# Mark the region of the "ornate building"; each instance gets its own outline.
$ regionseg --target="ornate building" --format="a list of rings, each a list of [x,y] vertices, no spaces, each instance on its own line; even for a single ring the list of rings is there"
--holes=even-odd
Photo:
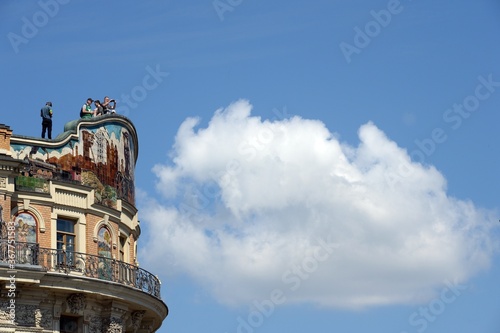
[[[134,168],[138,153],[138,141],[135,127],[127,118],[114,114],[73,121],[65,125],[63,133],[53,140],[14,135],[8,126],[0,124],[0,293],[0,332],[121,333],[138,333],[155,332],[168,314],[168,308],[161,299],[159,278],[138,266],[137,253],[137,242],[141,232],[135,201],[134,182]]]

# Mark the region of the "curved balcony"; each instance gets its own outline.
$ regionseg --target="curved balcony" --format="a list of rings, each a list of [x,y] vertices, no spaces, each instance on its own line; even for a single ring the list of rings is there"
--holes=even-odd
[[[161,300],[160,287],[160,282],[158,278],[149,272],[141,268],[115,259],[72,251],[46,248],[39,247],[38,243],[33,243],[17,242],[9,244],[7,240],[0,240],[0,263],[7,263],[11,268],[22,269],[19,265],[26,265],[37,266],[48,273],[58,273],[73,274],[81,277],[92,278],[117,283],[137,289]]]

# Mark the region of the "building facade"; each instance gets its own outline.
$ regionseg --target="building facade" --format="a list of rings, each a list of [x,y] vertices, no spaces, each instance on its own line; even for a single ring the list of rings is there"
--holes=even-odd
[[[137,244],[141,231],[135,204],[134,169],[138,154],[138,140],[135,126],[125,117],[114,114],[87,119],[75,120],[65,125],[64,132],[53,140],[48,140],[17,135],[8,126],[0,124],[0,281],[2,285],[0,303],[0,332],[46,332],[75,333],[122,332],[147,333],[156,331],[168,314],[168,308],[161,298],[159,278],[138,266]]]

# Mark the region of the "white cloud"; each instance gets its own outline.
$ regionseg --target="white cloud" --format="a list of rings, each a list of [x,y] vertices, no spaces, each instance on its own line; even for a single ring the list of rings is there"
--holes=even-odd
[[[360,144],[356,147],[341,143],[320,121],[303,119],[299,117],[270,121],[251,116],[251,105],[246,101],[238,101],[225,109],[216,111],[206,128],[198,128],[198,119],[188,119],[180,126],[172,154],[172,164],[155,166],[159,192],[164,194],[164,201],[146,200],[141,215],[151,234],[144,259],[150,266],[160,262],[153,270],[167,274],[174,272],[187,274],[204,285],[220,302],[231,304],[248,304],[255,300],[268,299],[273,289],[281,289],[289,302],[307,302],[336,307],[353,307],[421,301],[431,297],[436,289],[446,281],[464,281],[489,264],[493,246],[488,232],[493,220],[489,213],[476,208],[473,203],[449,197],[446,192],[446,180],[434,167],[413,163],[406,152],[370,122],[359,129]]]

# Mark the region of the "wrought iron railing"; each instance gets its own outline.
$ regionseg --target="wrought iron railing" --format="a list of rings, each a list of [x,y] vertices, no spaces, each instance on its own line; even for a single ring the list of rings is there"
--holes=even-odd
[[[160,289],[160,282],[158,278],[149,272],[136,266],[117,260],[110,258],[77,252],[39,247],[39,245],[35,243],[16,242],[12,244],[8,245],[6,240],[0,240],[0,263],[5,263],[12,264],[15,259],[15,265],[33,265],[40,266],[44,271],[71,274],[77,274],[85,277],[98,279],[117,283],[138,289],[155,297],[161,300]],[[12,254],[15,254],[14,260]]]

